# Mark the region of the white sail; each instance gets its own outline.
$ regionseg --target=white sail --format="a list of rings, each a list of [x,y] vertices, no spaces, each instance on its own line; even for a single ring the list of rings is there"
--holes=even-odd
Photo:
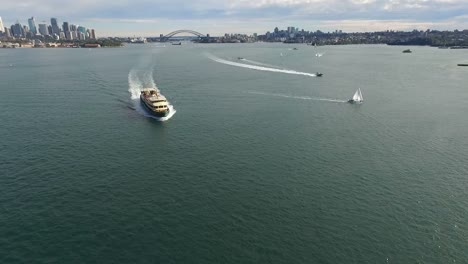
[[[355,101],[359,101],[360,96],[359,95],[359,90],[357,90],[354,95],[352,99]]]
[[[353,96],[352,100],[356,102],[362,102],[363,100],[362,94],[360,89],[358,89]]]

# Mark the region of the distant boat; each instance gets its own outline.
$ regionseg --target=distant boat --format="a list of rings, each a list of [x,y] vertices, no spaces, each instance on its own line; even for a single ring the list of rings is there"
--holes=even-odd
[[[403,50],[403,53],[411,53],[413,52],[409,49],[405,49],[407,50]]]
[[[244,60],[244,58],[242,57],[238,57],[238,60]]]
[[[456,64],[459,66],[468,66],[468,63],[459,63],[461,64]]]
[[[323,75],[324,74],[318,72],[314,74],[318,77],[322,77]]]
[[[172,45],[181,45],[181,42],[176,42],[178,43],[172,43]]]
[[[351,98],[353,99],[348,100],[348,103],[353,103],[351,104],[357,103],[361,103],[363,102],[363,98],[360,88],[355,92],[355,93],[353,97]]]
[[[293,50],[299,50],[297,48],[293,48]]]

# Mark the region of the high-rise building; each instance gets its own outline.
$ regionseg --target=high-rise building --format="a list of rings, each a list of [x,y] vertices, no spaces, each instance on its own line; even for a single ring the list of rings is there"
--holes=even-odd
[[[91,37],[89,38],[93,39],[97,39],[96,38],[95,30],[93,29],[91,29]]]
[[[77,31],[84,33],[86,33],[86,28],[82,26],[78,26]]]
[[[10,29],[5,27],[4,29],[5,31],[5,35],[7,38],[11,38],[11,30]]]
[[[56,18],[51,18],[52,34],[56,34],[59,35],[60,33],[60,29],[58,25],[58,22]]]
[[[77,31],[77,26],[78,25],[70,24],[70,31]]]
[[[63,27],[63,32],[69,32],[70,30],[69,23],[67,22],[63,22],[62,29]]]
[[[32,17],[28,19],[28,21],[30,32],[32,32],[34,35],[38,33],[37,30],[35,21],[34,17]]]
[[[6,31],[3,24],[1,17],[0,18],[0,32],[6,32]]]
[[[81,40],[86,40],[85,34],[82,32],[78,32],[78,39]]]
[[[53,29],[51,25],[49,25],[48,24],[47,29],[49,35],[53,35]]]
[[[65,34],[65,38],[68,40],[73,40],[71,33],[71,31],[65,31],[64,34]]]
[[[44,36],[45,36],[49,35],[48,28],[46,24],[38,24],[39,28],[39,33]]]
[[[21,38],[25,36],[24,29],[22,25],[18,22],[15,23],[17,24],[12,25],[11,28],[11,32],[13,37],[17,38]]]

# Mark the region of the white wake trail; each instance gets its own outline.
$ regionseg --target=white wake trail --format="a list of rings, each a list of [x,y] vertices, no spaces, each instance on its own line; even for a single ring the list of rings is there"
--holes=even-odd
[[[312,77],[316,77],[316,75],[311,73],[301,72],[292,70],[280,69],[266,67],[247,64],[240,63],[226,60],[217,57],[210,54],[206,55],[212,60],[220,63],[237,67],[245,68],[255,70],[261,71],[265,71],[281,73],[297,75],[300,75]]]
[[[302,96],[293,96],[284,94],[270,93],[266,93],[253,91],[249,91],[248,93],[253,94],[263,95],[280,97],[296,99],[307,100],[323,101],[341,103],[345,103],[348,102],[344,100],[325,98],[314,97]]]
[[[273,68],[281,69],[280,67],[273,65],[268,64],[255,61],[247,59],[243,58],[245,59],[241,59],[241,60],[251,64],[253,64],[257,65],[262,66]],[[289,70],[287,69],[282,69],[285,70]]]
[[[143,82],[144,88],[155,88],[159,90],[158,87],[157,87],[153,77],[153,67],[150,67],[152,68],[148,71],[146,71],[143,77]]]
[[[129,85],[128,92],[130,93],[131,97],[131,99],[138,99],[140,94],[140,92],[143,87],[143,86],[138,77],[136,71],[132,69],[129,73],[128,78]]]

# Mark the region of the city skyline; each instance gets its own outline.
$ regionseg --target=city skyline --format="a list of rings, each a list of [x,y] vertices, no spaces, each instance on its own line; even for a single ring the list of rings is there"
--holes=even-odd
[[[23,39],[36,40],[34,39],[49,41],[54,40],[52,41],[61,40],[73,41],[96,40],[96,31],[92,28],[87,28],[81,25],[74,24],[64,21],[60,26],[60,21],[54,17],[50,18],[50,24],[44,21],[37,23],[35,17],[26,18],[28,23],[24,24],[19,20],[9,26],[5,26],[0,16],[0,23],[2,30],[0,30],[0,38],[9,39]]]
[[[94,1],[68,1],[44,0],[40,2],[26,0],[19,3],[11,2],[0,5],[0,15],[6,25],[35,16],[37,25],[51,17],[57,17],[61,22],[66,18],[78,24],[90,24],[99,31],[101,36],[156,36],[180,29],[187,28],[213,35],[222,35],[226,33],[255,33],[264,32],[276,26],[285,27],[292,25],[311,30],[333,31],[339,29],[345,32],[362,32],[367,31],[429,29],[443,30],[468,29],[468,2],[461,0],[334,0],[274,0],[253,2],[244,0],[222,0],[218,1],[210,0],[188,2],[180,0],[170,1],[124,0],[117,2],[105,0],[98,3]],[[56,9],[57,5],[69,7],[57,16]]]

